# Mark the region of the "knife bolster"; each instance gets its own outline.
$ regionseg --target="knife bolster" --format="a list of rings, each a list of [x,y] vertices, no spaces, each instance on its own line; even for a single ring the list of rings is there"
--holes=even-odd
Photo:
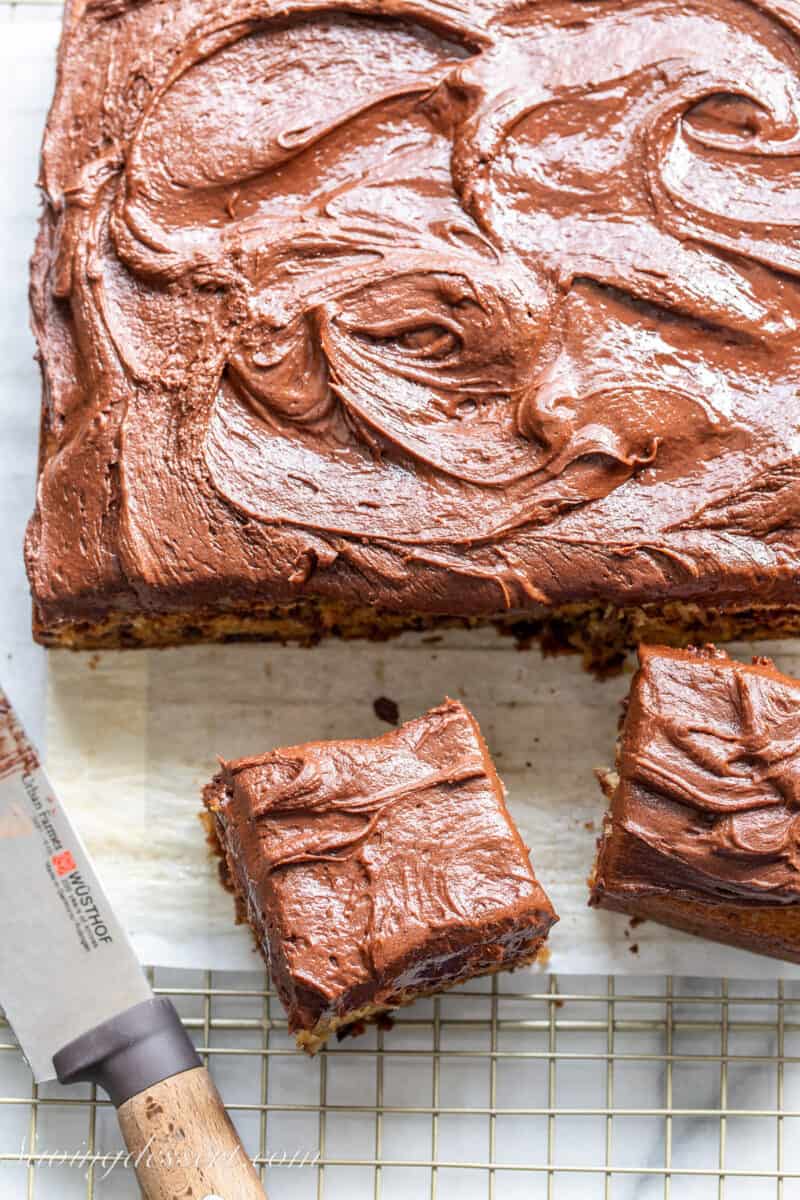
[[[106,1091],[115,1107],[119,1108],[128,1099],[179,1073],[201,1066],[201,1061],[173,1005],[168,999],[161,997],[143,1001],[95,1027],[71,1042],[56,1053],[53,1062],[58,1080],[63,1084],[91,1081]]]

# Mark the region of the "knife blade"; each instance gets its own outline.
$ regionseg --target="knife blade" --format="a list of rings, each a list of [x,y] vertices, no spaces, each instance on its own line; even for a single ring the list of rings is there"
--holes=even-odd
[[[115,915],[80,838],[60,802],[5,694],[0,688],[0,1000],[38,1083],[56,1077],[52,1056],[71,1040],[130,1006],[150,998],[151,990],[126,934]]]
[[[0,1000],[38,1083],[55,1077],[65,1084],[87,1080],[105,1089],[116,1109],[122,1135],[145,1200],[178,1200],[189,1195],[216,1200],[266,1200],[260,1181],[226,1112],[218,1092],[169,999],[153,996],[126,933],[116,918],[82,842],[57,797],[5,693],[0,688]]]

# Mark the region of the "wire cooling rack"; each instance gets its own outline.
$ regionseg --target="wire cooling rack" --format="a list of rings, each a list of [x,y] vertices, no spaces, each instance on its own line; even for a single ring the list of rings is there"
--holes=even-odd
[[[528,973],[478,981],[398,1012],[392,1031],[371,1030],[310,1059],[294,1050],[280,1005],[261,974],[151,971],[156,992],[172,997],[207,1063],[271,1197],[361,1198],[515,1199],[741,1198],[800,1197],[800,983],[546,976]],[[121,1200],[138,1195],[133,1172],[114,1160],[122,1148],[112,1108],[89,1087],[35,1086],[6,1022],[0,1035],[0,1196],[23,1200]]]

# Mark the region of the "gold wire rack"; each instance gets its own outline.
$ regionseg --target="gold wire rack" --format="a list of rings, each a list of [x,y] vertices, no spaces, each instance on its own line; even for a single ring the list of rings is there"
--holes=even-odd
[[[247,1150],[261,1171],[271,1199],[356,1197],[513,1198],[723,1198],[800,1197],[800,1071],[800,983],[518,975],[477,982],[399,1012],[392,1031],[372,1030],[309,1059],[292,1048],[280,1004],[262,975],[163,971],[149,972],[156,991],[172,997],[215,1078]],[[122,1146],[109,1102],[86,1087],[34,1086],[7,1024],[0,1026],[0,1130],[12,1110],[11,1131],[0,1135],[0,1197],[117,1200],[138,1195],[132,1171],[119,1161]]]

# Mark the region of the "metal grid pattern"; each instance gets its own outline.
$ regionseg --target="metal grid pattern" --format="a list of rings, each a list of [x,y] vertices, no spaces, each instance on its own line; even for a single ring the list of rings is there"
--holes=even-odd
[[[262,975],[161,971],[151,973],[156,991],[172,997],[209,1066],[246,1146],[263,1173],[271,1197],[431,1197],[547,1198],[720,1198],[800,1197],[800,1146],[795,1146],[800,1104],[800,983],[517,975],[477,981],[399,1012],[393,1031],[372,1030],[309,1059],[293,1049],[281,1007]],[[110,1105],[87,1088],[34,1087],[7,1024],[2,1023],[0,1044],[0,1195],[29,1200],[117,1200],[138,1195],[132,1171],[112,1162],[122,1145]]]

